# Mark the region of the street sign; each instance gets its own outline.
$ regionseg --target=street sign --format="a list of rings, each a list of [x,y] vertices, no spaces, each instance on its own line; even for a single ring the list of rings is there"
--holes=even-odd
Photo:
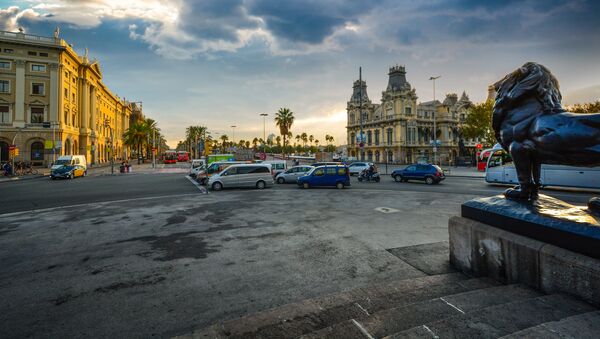
[[[52,149],[53,147],[53,141],[51,140],[45,140],[44,144],[44,148],[47,149]]]
[[[51,126],[51,122],[43,122],[42,125],[43,128],[50,128]]]
[[[11,151],[15,149],[16,149],[16,145],[9,145],[9,150]]]

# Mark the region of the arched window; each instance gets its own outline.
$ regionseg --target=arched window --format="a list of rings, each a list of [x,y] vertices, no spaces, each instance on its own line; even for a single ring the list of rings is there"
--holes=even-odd
[[[35,161],[43,160],[44,156],[44,145],[42,142],[36,141],[31,144],[31,155],[30,160]]]

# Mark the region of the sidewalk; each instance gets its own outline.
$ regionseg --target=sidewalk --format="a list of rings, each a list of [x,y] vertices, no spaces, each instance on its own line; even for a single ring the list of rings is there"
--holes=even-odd
[[[0,177],[0,183],[27,180],[39,179],[50,176],[50,168],[42,167],[37,169],[39,174],[35,175],[28,175],[8,177]],[[96,174],[108,170],[107,174],[110,174],[110,163],[103,163],[101,164],[97,164],[92,167],[88,167],[88,174],[92,173]],[[117,174],[119,169],[117,164],[115,164],[115,170]]]

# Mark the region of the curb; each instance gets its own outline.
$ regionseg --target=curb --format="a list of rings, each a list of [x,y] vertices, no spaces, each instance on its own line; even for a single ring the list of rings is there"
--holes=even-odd
[[[48,178],[48,175],[36,175],[34,176],[14,177],[4,180],[0,180],[0,184],[5,183],[19,181],[23,181],[23,180],[27,181],[28,180],[32,180],[44,178]]]

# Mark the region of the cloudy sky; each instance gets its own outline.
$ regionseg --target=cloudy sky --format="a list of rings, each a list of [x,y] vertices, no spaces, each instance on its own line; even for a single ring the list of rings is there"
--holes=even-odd
[[[466,91],[473,101],[484,101],[488,85],[527,61],[537,61],[549,67],[560,81],[565,101],[590,101],[600,97],[600,1],[516,0],[492,1],[312,0],[0,0],[0,29],[13,31],[22,26],[26,33],[51,36],[55,27],[60,26],[61,36],[82,53],[87,46],[91,56],[100,60],[105,82],[116,93],[133,101],[142,100],[146,115],[156,119],[172,147],[183,137],[185,127],[194,124],[206,125],[213,132],[232,136],[231,125],[236,125],[235,139],[262,136],[262,113],[268,113],[267,133],[276,131],[271,119],[279,107],[289,107],[296,115],[293,134],[306,132],[323,141],[325,133],[332,134],[338,142],[345,139],[345,108],[361,65],[371,99],[378,102],[386,85],[389,65],[406,65],[408,81],[416,88],[420,101],[431,100],[433,93],[429,76],[442,75],[436,84],[438,97],[446,93]]]

